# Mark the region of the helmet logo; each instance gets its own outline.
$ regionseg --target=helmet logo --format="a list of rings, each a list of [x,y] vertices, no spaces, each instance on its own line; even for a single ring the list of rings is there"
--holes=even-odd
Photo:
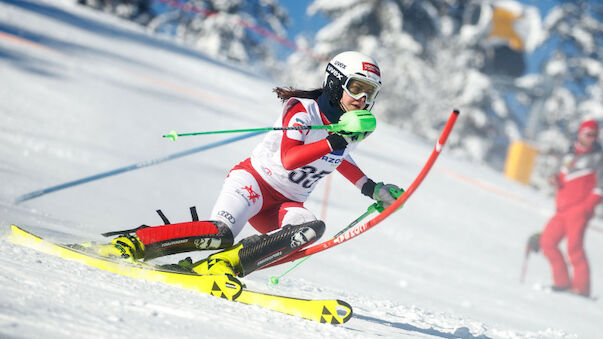
[[[378,66],[375,65],[367,62],[362,62],[362,66],[364,71],[372,72],[378,76],[380,76],[380,71],[378,67]]]
[[[330,64],[328,64],[327,68],[327,72],[336,77],[337,79],[341,81],[343,78],[343,74],[332,65]]]
[[[343,69],[346,69],[346,65],[343,63],[339,61],[335,61],[334,63],[336,67],[337,66]]]

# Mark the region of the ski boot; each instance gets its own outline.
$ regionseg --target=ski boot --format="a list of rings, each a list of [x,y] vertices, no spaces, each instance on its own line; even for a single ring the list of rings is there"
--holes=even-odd
[[[200,275],[224,275],[237,276],[238,272],[240,272],[240,263],[239,252],[242,248],[241,243],[231,248],[210,256],[208,258],[197,263],[192,267],[192,271]]]
[[[243,277],[256,270],[272,263],[314,242],[324,234],[325,225],[321,220],[316,220],[298,225],[286,225],[281,229],[271,234],[261,235],[254,235],[244,239],[232,247],[211,255],[206,259],[199,262],[195,263],[192,269],[195,273],[202,275],[230,275]]]
[[[135,229],[103,233],[107,236],[118,236],[108,244],[91,246],[81,245],[85,247],[91,247],[96,254],[106,257],[117,257],[132,261],[141,259],[148,260],[163,256],[185,252],[209,249],[219,249],[228,248],[234,244],[232,233],[226,225],[219,221],[194,221],[153,227],[143,226]]]
[[[143,243],[135,233],[131,235],[123,235],[114,239],[108,244],[100,245],[94,249],[97,254],[104,257],[114,257],[123,259],[128,261],[132,261],[144,258],[144,251],[145,247]]]

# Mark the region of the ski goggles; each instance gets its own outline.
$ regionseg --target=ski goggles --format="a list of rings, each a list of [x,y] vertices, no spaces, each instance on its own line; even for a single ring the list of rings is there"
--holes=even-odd
[[[343,88],[349,96],[357,100],[361,99],[362,97],[366,97],[366,104],[372,104],[379,92],[381,87],[378,83],[371,81],[364,77],[351,75],[353,76],[348,76],[343,86]]]

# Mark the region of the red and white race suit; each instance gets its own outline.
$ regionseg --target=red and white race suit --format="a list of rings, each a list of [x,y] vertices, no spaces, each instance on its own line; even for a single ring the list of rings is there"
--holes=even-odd
[[[556,176],[559,186],[556,196],[556,213],[547,224],[540,238],[540,244],[544,254],[551,264],[554,286],[562,288],[570,288],[576,292],[586,295],[590,295],[590,271],[583,245],[586,227],[588,222],[593,215],[596,205],[601,201],[603,194],[603,154],[599,145],[595,144],[592,150],[587,152],[577,152],[573,149],[562,158],[562,162]],[[559,242],[566,236],[567,240],[567,252],[573,268],[573,278],[570,279],[565,259],[558,247]]]
[[[330,133],[323,129],[271,131],[253,151],[251,157],[234,167],[226,179],[211,214],[211,219],[224,221],[231,229],[235,237],[240,232],[247,221],[261,233],[266,233],[277,229],[286,224],[297,224],[317,219],[312,213],[304,208],[303,204],[318,182],[336,169],[360,189],[368,179],[351,158],[350,153],[356,147],[357,143],[351,143],[342,151],[333,151],[326,138]],[[291,98],[287,102],[283,111],[274,124],[274,127],[289,126],[306,126],[327,125],[331,123],[321,111],[316,101],[311,99]]]

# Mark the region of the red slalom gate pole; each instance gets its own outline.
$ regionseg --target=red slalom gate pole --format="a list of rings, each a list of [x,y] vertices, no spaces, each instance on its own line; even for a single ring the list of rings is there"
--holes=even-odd
[[[371,229],[393,213],[403,204],[409,199],[429,172],[441,152],[446,141],[460,113],[456,108],[451,114],[429,158],[418,175],[406,191],[393,203],[382,212],[366,223],[347,232],[337,237],[304,249],[273,263],[262,268],[275,266],[317,253],[341,244]]]

